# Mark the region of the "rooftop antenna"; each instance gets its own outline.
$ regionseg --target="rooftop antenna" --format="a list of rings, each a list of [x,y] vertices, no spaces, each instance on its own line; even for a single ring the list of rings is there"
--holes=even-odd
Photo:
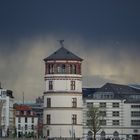
[[[64,40],[58,40],[62,48],[63,46],[64,48],[64,43],[63,45]]]
[[[1,82],[0,83],[0,89],[2,89]]]
[[[24,92],[22,93],[23,95],[23,106],[24,104]]]

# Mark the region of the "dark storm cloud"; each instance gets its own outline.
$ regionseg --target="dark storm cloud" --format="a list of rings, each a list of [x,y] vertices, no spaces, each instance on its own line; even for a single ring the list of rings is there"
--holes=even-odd
[[[88,39],[97,40],[106,40],[110,39],[125,40],[140,40],[140,27],[139,29],[140,21],[140,7],[139,9],[140,1],[129,1],[131,0],[124,1],[120,0],[114,1],[110,0],[106,1],[83,0],[69,1],[63,0],[59,1],[55,0],[49,1],[42,1],[32,0],[28,1],[26,0],[22,1],[15,0],[11,1],[0,1],[0,15],[1,19],[0,26],[0,39],[6,39],[7,41],[15,39],[24,38],[41,35],[42,36],[47,33],[61,33],[78,34],[83,37]]]
[[[59,0],[35,1],[37,0],[23,1],[16,0],[10,1],[0,1],[0,80],[5,88],[11,89],[14,91],[14,95],[17,99],[21,99],[22,92],[25,92],[25,99],[32,99],[39,95],[43,95],[43,91],[45,90],[43,78],[44,76],[44,67],[43,58],[46,57],[55,51],[60,47],[57,40],[61,39],[65,39],[65,47],[76,54],[80,56],[84,59],[83,64],[83,87],[95,87],[100,86],[107,82],[113,82],[125,84],[132,83],[140,83],[140,78],[139,74],[140,68],[139,64],[140,60],[139,54],[140,50],[140,27],[139,29],[140,21],[140,1],[124,1],[120,0],[114,1],[110,0],[106,1],[83,0],[69,1],[64,0],[58,1]]]

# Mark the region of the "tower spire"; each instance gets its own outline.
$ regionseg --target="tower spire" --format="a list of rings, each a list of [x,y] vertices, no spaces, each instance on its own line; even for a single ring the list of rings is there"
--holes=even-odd
[[[64,43],[63,45],[64,40],[58,40],[62,48],[63,46],[64,48]]]

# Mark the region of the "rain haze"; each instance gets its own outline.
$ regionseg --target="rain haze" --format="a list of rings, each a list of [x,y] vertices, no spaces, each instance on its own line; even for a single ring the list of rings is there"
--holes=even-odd
[[[128,0],[124,1],[119,0],[117,1],[107,0],[109,1],[81,0],[72,1],[70,0],[63,0],[59,1],[55,0],[44,0],[40,1],[34,0],[26,1],[28,0],[20,1],[16,0],[10,1],[6,1],[0,1],[0,75],[0,79],[3,88],[9,89],[13,90],[14,97],[18,100],[22,100],[22,94],[24,91],[25,100],[33,100],[38,96],[42,96],[45,90],[44,73],[44,64],[43,59],[48,56],[61,47],[57,40],[64,39],[64,47],[80,57],[84,59],[82,67],[83,81],[83,87],[99,87],[108,82],[123,84],[140,84],[140,55],[139,57],[140,49],[140,7],[139,9],[140,1],[135,0],[133,1]]]

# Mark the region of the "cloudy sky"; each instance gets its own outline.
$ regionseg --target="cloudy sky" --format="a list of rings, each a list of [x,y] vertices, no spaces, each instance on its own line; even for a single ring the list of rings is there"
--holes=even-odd
[[[60,46],[57,40],[61,39],[65,39],[64,46],[68,49],[84,59],[83,64],[83,87],[99,87],[107,82],[111,82],[123,84],[140,83],[140,55],[139,57],[140,49],[140,1],[136,0],[105,0],[107,1],[99,0],[41,0],[43,1],[35,0],[26,0],[22,1],[16,0],[1,0],[0,3],[0,79],[3,88],[14,90],[14,95],[17,100],[21,100],[23,91],[25,95],[25,100],[32,100],[39,96],[43,95],[43,91],[45,90],[44,73],[44,64],[43,59],[55,51],[60,48]]]

